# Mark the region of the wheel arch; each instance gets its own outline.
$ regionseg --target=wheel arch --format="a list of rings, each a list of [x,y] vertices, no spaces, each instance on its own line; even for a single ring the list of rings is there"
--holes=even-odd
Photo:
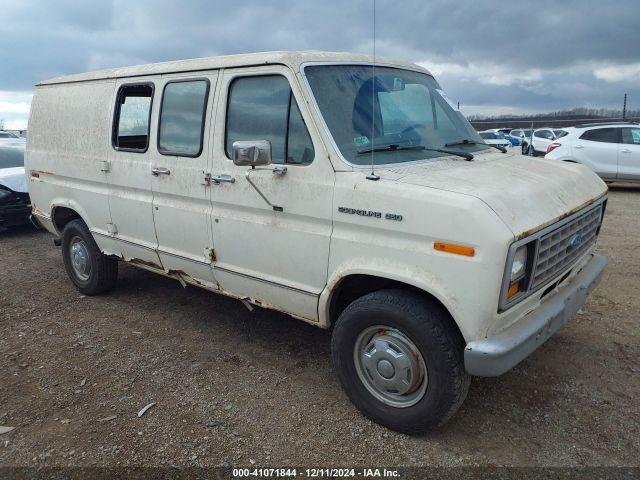
[[[320,327],[330,328],[347,305],[359,297],[378,290],[395,288],[413,292],[430,299],[438,305],[447,313],[453,324],[463,338],[467,338],[454,304],[446,294],[446,288],[436,282],[426,281],[424,277],[416,275],[403,275],[397,272],[387,272],[383,273],[365,269],[354,269],[335,274],[320,296],[319,307],[319,317]]]
[[[78,205],[72,201],[63,202],[59,201],[53,203],[51,209],[51,221],[59,236],[61,235],[64,228],[69,222],[76,219],[80,219],[89,226],[86,215],[86,212]]]

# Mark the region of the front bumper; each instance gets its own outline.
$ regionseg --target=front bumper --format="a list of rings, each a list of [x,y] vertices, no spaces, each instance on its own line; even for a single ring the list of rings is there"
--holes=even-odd
[[[581,308],[590,292],[595,288],[601,279],[603,271],[607,263],[604,257],[597,255],[593,256],[573,278],[567,285],[560,287],[559,291],[543,301],[537,308],[526,315],[519,321],[493,336],[468,343],[464,353],[465,368],[469,374],[477,376],[498,376],[511,369],[545,342]]]
[[[28,224],[31,213],[31,205],[19,204],[17,205],[4,205],[0,206],[0,228],[10,227],[15,226]]]

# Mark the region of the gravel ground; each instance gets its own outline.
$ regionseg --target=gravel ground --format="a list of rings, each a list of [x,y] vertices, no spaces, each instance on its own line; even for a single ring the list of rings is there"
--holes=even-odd
[[[640,309],[640,187],[613,187],[598,250],[610,261],[603,280],[580,313],[554,337],[512,371],[498,378],[473,378],[468,398],[456,416],[441,430],[421,437],[403,436],[372,423],[359,414],[340,389],[330,363],[330,333],[271,311],[256,309],[250,313],[240,302],[191,287],[183,289],[178,282],[122,264],[118,289],[103,297],[84,297],[74,289],[64,273],[60,251],[53,246],[51,235],[26,229],[0,233],[0,386],[0,424],[17,428],[0,436],[0,466],[76,466],[247,465],[349,466],[476,465],[637,465],[640,448],[640,355],[638,317]],[[138,410],[153,401],[157,404],[138,419]]]

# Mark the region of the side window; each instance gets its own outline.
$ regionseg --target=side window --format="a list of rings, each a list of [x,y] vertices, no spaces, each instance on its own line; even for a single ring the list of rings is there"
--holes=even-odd
[[[227,112],[225,140],[226,155],[231,159],[233,143],[239,140],[269,140],[272,147],[272,163],[308,164],[313,160],[314,152],[312,143],[287,79],[280,75],[265,75],[267,76],[243,77],[235,79],[230,85]]]
[[[542,131],[538,131],[534,132],[534,136],[540,138],[549,139],[553,139],[553,136],[551,132],[547,130],[540,130]]]
[[[640,145],[640,128],[622,128],[622,140],[624,144],[631,144]]]
[[[299,164],[308,164],[312,162],[314,157],[314,151],[312,142],[296,101],[292,95],[289,116],[289,121],[287,141],[287,158],[286,163]]]
[[[585,131],[580,137],[580,139],[598,142],[611,143],[618,143],[618,133],[616,128],[601,128]]]
[[[209,85],[208,80],[171,81],[165,85],[161,107],[159,124],[158,145],[158,151],[163,155],[186,156],[194,157],[200,155],[202,150],[204,126]]]
[[[112,135],[112,143],[115,149],[128,151],[143,152],[147,151],[149,140],[149,124],[153,94],[153,84],[138,84],[121,86],[118,92]]]

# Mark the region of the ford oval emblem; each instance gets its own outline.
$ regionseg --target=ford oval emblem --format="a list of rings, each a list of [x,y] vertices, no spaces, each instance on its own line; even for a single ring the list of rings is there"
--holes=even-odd
[[[569,246],[575,249],[576,248],[580,247],[582,243],[582,236],[579,234],[575,234],[570,238],[569,242]]]

